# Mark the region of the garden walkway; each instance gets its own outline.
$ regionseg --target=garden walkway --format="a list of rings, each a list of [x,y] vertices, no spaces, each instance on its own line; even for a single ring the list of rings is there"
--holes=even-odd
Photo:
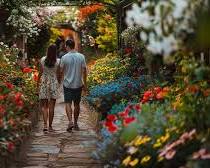
[[[94,128],[93,121],[91,121],[88,109],[82,102],[81,107],[81,114],[79,120],[80,131],[74,131],[71,133],[66,132],[66,128],[68,124],[68,121],[65,112],[64,104],[61,102],[56,104],[55,113],[53,127],[56,131],[52,133],[45,134],[42,132],[43,126],[43,122],[39,120],[38,126],[32,134],[31,140],[26,146],[26,151],[23,161],[20,162],[18,167],[25,168],[65,168],[101,168],[100,164],[95,160],[91,159],[91,152],[95,149],[97,136]]]

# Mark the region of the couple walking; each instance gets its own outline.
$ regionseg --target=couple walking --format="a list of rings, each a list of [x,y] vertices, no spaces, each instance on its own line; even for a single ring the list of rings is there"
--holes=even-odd
[[[69,122],[67,129],[70,133],[74,127],[75,130],[79,130],[78,123],[77,124],[80,111],[80,103],[82,91],[83,90],[85,94],[87,90],[86,78],[87,80],[87,71],[85,59],[84,55],[74,50],[75,46],[75,42],[70,39],[65,42],[67,53],[59,60],[57,57],[56,45],[50,45],[48,49],[46,57],[41,58],[41,70],[39,84],[39,97],[41,105],[41,109],[43,114],[44,126],[43,131],[45,132],[49,131],[53,131],[52,124],[54,116],[54,111],[56,100],[60,95],[60,84],[63,83],[64,99],[65,104],[66,108],[66,112]],[[74,110],[72,110],[72,101],[74,106]],[[49,118],[49,125],[47,124]],[[73,117],[74,115],[74,123],[73,121]]]

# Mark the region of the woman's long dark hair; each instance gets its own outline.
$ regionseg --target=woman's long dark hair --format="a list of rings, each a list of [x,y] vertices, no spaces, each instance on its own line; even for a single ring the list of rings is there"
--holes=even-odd
[[[54,45],[50,45],[48,48],[47,52],[47,56],[45,60],[45,65],[49,68],[55,67],[53,66],[55,65],[57,58],[57,54],[56,56],[57,52],[56,45],[52,44]]]

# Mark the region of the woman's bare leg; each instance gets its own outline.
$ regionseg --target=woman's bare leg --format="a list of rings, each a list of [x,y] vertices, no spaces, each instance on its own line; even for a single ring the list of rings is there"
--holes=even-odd
[[[52,124],[54,116],[54,111],[55,107],[56,99],[50,99],[49,106],[49,129],[53,130],[52,129]]]
[[[42,99],[40,100],[41,106],[41,112],[42,110],[44,124],[44,128],[47,128],[48,112],[49,107],[48,104],[48,100],[46,99]]]

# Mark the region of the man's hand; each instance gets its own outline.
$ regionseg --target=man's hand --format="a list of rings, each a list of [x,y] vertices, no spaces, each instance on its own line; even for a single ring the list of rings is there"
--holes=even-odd
[[[88,93],[88,89],[86,85],[84,85],[83,88],[83,94],[85,97]]]

